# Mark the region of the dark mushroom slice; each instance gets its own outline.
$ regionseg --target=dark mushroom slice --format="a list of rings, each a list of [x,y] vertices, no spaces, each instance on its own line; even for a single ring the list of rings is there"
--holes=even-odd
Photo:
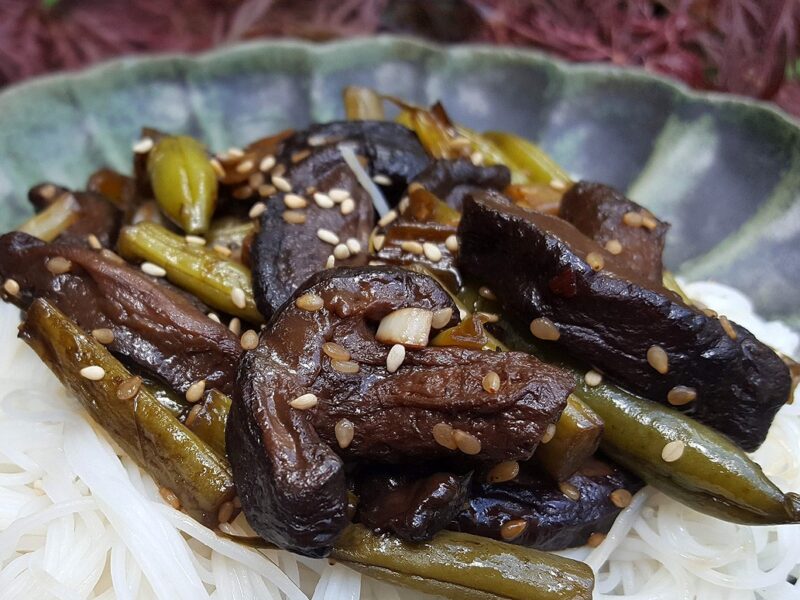
[[[514,480],[501,483],[474,483],[467,506],[454,520],[447,529],[469,533],[543,550],[554,551],[585,544],[593,534],[606,534],[621,510],[631,502],[631,496],[644,486],[641,481],[613,464],[592,457],[569,480],[559,483],[529,465],[524,465],[519,475]]]
[[[431,326],[444,328],[456,322],[457,307],[434,278],[402,269],[387,267],[333,269],[320,272],[300,287],[262,331],[258,348],[244,355],[226,435],[227,447],[247,519],[259,535],[285,548],[316,556],[325,555],[346,524],[347,491],[342,459],[389,462],[455,457],[478,462],[530,457],[549,425],[557,420],[575,381],[563,371],[524,354],[484,352],[459,348],[424,348]],[[405,345],[379,342],[398,335],[403,336]]]
[[[6,299],[24,308],[36,297],[43,297],[80,325],[84,331],[93,332],[117,356],[166,382],[182,394],[201,380],[206,389],[216,388],[226,393],[231,393],[241,350],[239,339],[223,325],[210,319],[184,296],[106,251],[98,252],[70,244],[58,243],[47,244],[23,233],[10,233],[0,237],[0,278],[14,281],[19,290],[15,295],[10,295],[6,286]]]
[[[582,181],[572,186],[562,197],[558,216],[570,222],[582,233],[602,246],[645,280],[660,286],[662,279],[662,255],[669,224],[658,220],[646,209],[607,185]]]
[[[434,472],[421,477],[419,468],[393,468],[379,465],[358,474],[355,489],[359,499],[358,508],[358,520],[371,529],[379,531],[390,531],[405,541],[414,542],[424,542],[432,539],[434,535],[445,528],[465,506],[472,479],[471,472],[463,475],[447,472]]]
[[[466,159],[455,160],[435,160],[413,180],[456,210],[460,211],[465,195],[476,188],[502,190],[506,188],[511,182],[511,174],[509,169],[504,165],[484,166],[479,166]]]
[[[763,441],[777,411],[787,400],[791,383],[788,368],[775,353],[744,328],[685,304],[678,295],[645,279],[621,260],[562,219],[518,208],[498,193],[481,193],[467,199],[459,230],[461,239],[460,265],[465,274],[487,282],[511,315],[530,326],[533,334],[542,340],[550,341],[638,394],[655,401],[675,405],[698,420],[729,436],[745,450],[755,450]]]

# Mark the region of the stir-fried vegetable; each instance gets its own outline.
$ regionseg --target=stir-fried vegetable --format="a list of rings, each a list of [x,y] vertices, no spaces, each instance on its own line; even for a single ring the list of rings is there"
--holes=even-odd
[[[226,457],[225,438],[225,428],[232,401],[228,396],[217,390],[211,390],[203,403],[199,405],[187,415],[185,422],[186,426],[211,447],[221,456]]]
[[[383,107],[383,101],[378,93],[368,88],[356,86],[347,86],[343,92],[343,98],[346,115],[349,120],[383,120],[385,117]]]
[[[499,132],[485,132],[484,137],[498,146],[502,153],[505,163],[511,168],[524,172],[528,183],[539,183],[548,184],[557,189],[565,189],[571,183],[571,179],[564,169],[551,158],[539,147],[523,138],[509,133]]]
[[[64,193],[43,210],[17,228],[17,230],[26,233],[47,242],[52,241],[65,231],[80,218],[81,208],[75,196],[69,193]]]

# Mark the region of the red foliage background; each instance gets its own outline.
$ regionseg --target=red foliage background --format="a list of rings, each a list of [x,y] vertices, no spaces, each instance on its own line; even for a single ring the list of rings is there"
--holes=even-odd
[[[195,51],[248,38],[290,36],[319,40],[384,32],[409,33],[444,42],[478,41],[536,47],[575,61],[602,61],[639,66],[679,78],[695,88],[732,92],[774,101],[793,114],[800,115],[800,0],[289,0],[0,0],[0,85],[51,71],[76,68],[121,54],[180,50]]]

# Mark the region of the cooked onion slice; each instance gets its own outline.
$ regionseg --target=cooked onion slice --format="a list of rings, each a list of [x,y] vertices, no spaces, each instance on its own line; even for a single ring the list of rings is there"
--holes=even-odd
[[[421,348],[427,346],[433,315],[430,310],[415,308],[403,308],[394,311],[383,318],[377,331],[376,338],[380,342],[388,344],[401,344],[406,347],[415,348]]]

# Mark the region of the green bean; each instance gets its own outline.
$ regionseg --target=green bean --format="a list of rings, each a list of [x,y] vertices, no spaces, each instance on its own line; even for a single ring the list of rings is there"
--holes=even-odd
[[[516,168],[524,172],[528,179],[527,183],[539,183],[557,185],[561,188],[565,188],[572,183],[568,173],[540,148],[527,140],[513,134],[502,132],[486,132],[482,135],[497,146],[503,152],[507,159],[507,164],[511,169]]]
[[[47,242],[52,241],[65,231],[80,218],[81,208],[77,200],[73,194],[65,192],[46,208],[18,227],[17,231],[26,233]]]
[[[226,456],[225,435],[225,429],[227,418],[231,405],[231,398],[215,389],[211,391],[192,419],[186,421],[187,427],[212,448],[221,456]]]
[[[128,260],[148,261],[162,267],[166,272],[166,277],[174,284],[190,292],[212,307],[255,323],[263,322],[263,318],[257,309],[253,295],[251,273],[249,269],[241,264],[226,258],[205,246],[189,243],[184,238],[154,223],[144,222],[123,228],[119,236],[118,249],[121,255]]]

